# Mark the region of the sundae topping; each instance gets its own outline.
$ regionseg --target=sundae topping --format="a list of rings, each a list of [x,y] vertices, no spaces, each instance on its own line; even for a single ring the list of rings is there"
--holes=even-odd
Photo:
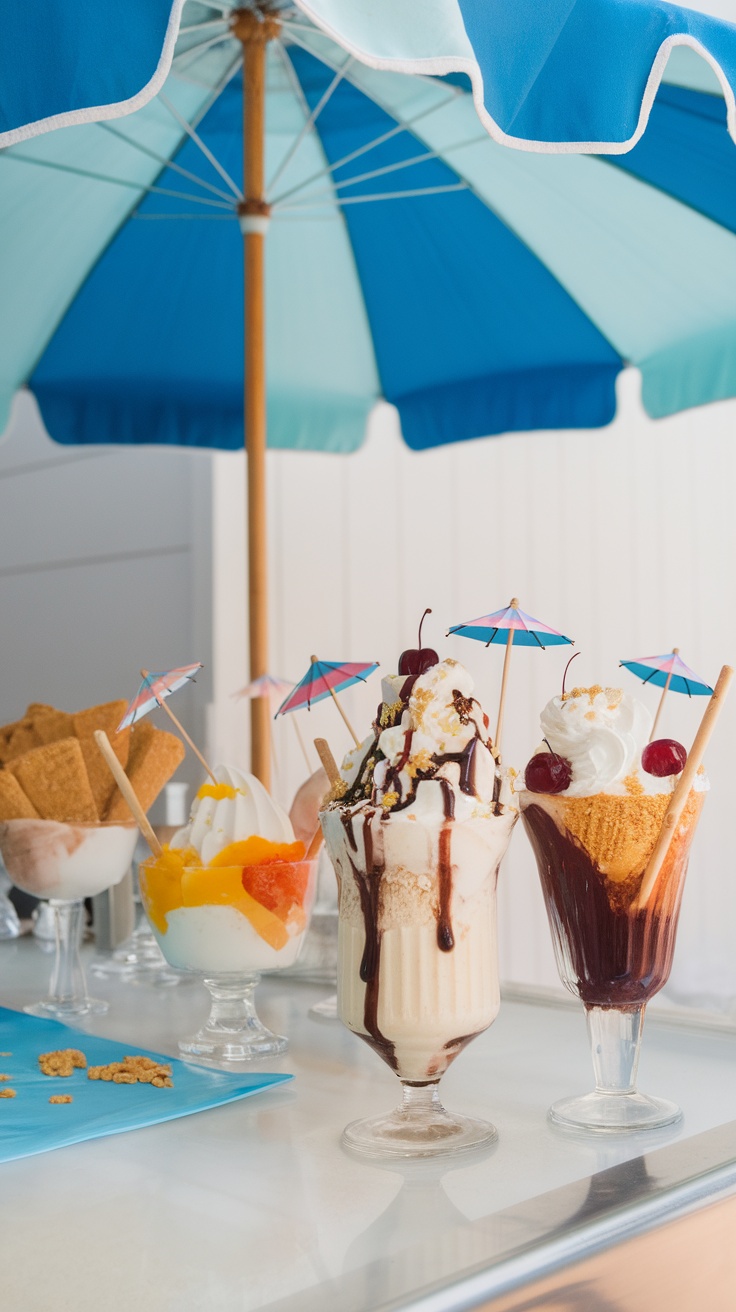
[[[648,774],[658,777],[664,777],[681,773],[687,761],[687,752],[684,746],[675,740],[669,739],[660,739],[650,743],[643,749],[641,761],[642,767]]]
[[[199,790],[194,800],[189,822],[173,836],[172,848],[193,848],[198,852],[203,864],[208,865],[227,845],[258,835],[277,843],[292,843],[294,838],[293,830],[287,815],[271,798],[258,779],[230,767],[220,766],[215,769],[216,785],[206,783]]]
[[[637,767],[641,750],[648,738],[652,722],[649,712],[644,705],[618,689],[607,689],[597,685],[586,689],[576,688],[571,692],[551,700],[541,714],[542,730],[552,749],[569,762],[572,770],[571,782],[565,791],[568,796],[588,796],[605,791],[626,792],[623,781]]]
[[[421,632],[424,620],[427,614],[431,614],[431,608],[426,608],[419,625],[417,649],[408,649],[401,653],[398,665],[398,673],[402,676],[409,676],[405,681],[403,693],[404,697],[408,696],[416,679],[439,662],[439,656],[434,649],[422,647]]]
[[[531,758],[526,768],[525,775],[525,788],[531,792],[555,794],[563,791],[568,788],[572,778],[572,768],[566,759],[551,751],[546,751],[538,754]]]

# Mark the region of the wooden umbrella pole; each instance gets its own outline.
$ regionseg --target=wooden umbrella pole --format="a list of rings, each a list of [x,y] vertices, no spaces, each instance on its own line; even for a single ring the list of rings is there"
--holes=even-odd
[[[162,853],[162,847],[130,782],[115,754],[105,732],[101,730],[95,730],[94,735],[96,743],[108,766],[119,789],[130,809],[144,838],[148,843],[154,856],[159,857]]]
[[[668,673],[655,716],[649,741],[650,742],[654,741],[658,724],[660,719],[664,704],[665,698],[669,689],[673,673],[672,668]],[[679,648],[673,648],[673,655],[679,654]]]
[[[265,340],[264,246],[270,211],[264,195],[265,99],[266,49],[268,42],[277,36],[281,25],[265,3],[255,9],[234,10],[230,27],[243,46],[243,200],[237,208],[244,244],[245,308],[244,433],[247,464],[248,619],[250,680],[265,674],[268,667],[268,595],[266,489],[266,448],[267,442]],[[268,699],[251,699],[251,770],[269,788],[271,746]]]
[[[356,747],[361,747],[361,742],[356,733],[334,690],[329,688],[330,694],[348,730],[354,741]],[[318,663],[318,657],[312,654],[311,659],[312,664]]]
[[[499,706],[494,746],[496,753],[500,753],[500,745],[506,694],[511,652],[514,639],[514,631],[511,627],[508,632],[502,675],[502,680],[499,701]],[[517,609],[520,603],[517,598],[511,598],[510,607]]]
[[[218,782],[216,777],[203,756],[181,723],[168,706],[166,700],[162,697],[158,697],[155,692],[151,689],[159,705],[167,714],[176,728],[202,765],[214,784]],[[145,679],[149,678],[147,670],[141,670],[141,675]]]

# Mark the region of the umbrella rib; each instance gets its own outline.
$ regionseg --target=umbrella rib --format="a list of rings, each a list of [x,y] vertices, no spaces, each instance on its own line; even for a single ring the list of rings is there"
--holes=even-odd
[[[217,19],[208,20],[204,22],[193,24],[187,27],[179,27],[179,37],[195,32],[206,30],[217,26],[220,27],[228,25],[228,19],[223,16]]]
[[[161,213],[143,213],[135,212],[131,215],[131,219],[137,222],[141,221],[162,220],[200,220],[232,222],[236,217],[235,213],[217,215],[183,212]]]
[[[136,141],[108,123],[103,121],[98,126],[139,152],[155,160],[180,175],[207,190],[230,204],[230,197],[228,193],[212,184],[200,178],[195,174],[141,143]]]
[[[210,109],[242,67],[243,61],[242,48],[238,42],[231,65],[215,84],[209,88],[210,92],[203,104],[191,119],[191,126],[196,129]],[[176,77],[184,81],[193,82],[197,79],[188,79],[179,72]],[[197,85],[202,85],[200,80]]]
[[[37,167],[44,167],[90,179],[130,188],[142,193],[149,193],[162,195],[220,209],[232,208],[224,202],[156,186],[137,181],[133,181],[102,174],[53,161],[24,156],[8,150],[0,153],[0,158],[4,157],[31,164]]]
[[[202,42],[196,42],[172,57],[172,70],[177,73],[195,63],[198,57],[204,53],[207,49],[224,41],[233,41],[230,31],[227,27],[223,32]]]
[[[353,197],[332,197],[332,203],[338,208],[353,204],[366,203],[458,192],[468,190],[467,184],[463,182],[455,184],[382,193]],[[307,199],[297,204],[273,207],[277,213],[291,212],[308,209],[314,205],[323,206],[331,202],[327,200],[318,200],[311,201]]]
[[[231,190],[238,200],[242,200],[242,193],[225,169],[205,144],[195,129],[161,91],[158,98],[161,102],[213,166]]]
[[[403,132],[410,132],[413,125],[444,108],[458,97],[454,90],[440,102],[425,109],[410,119],[397,121],[396,113],[374,98],[376,104],[396,123],[395,127],[323,168],[278,198],[280,202],[295,192],[302,190],[313,182],[326,175],[333,175],[336,170]],[[285,49],[284,58],[301,93],[301,88]],[[320,53],[319,59],[335,73],[339,68]],[[364,95],[367,93],[345,72],[344,79]],[[310,54],[314,54],[307,45],[300,41],[293,42]],[[485,135],[473,140],[480,141],[488,140]],[[461,144],[466,146],[474,143],[469,141]],[[303,93],[300,98],[305,105]]]
[[[328,103],[338,86],[345,76],[345,71],[353,61],[353,56],[348,56],[344,65],[335,72],[333,79],[308,117],[269,181],[267,189],[269,193],[290,163],[308,134],[314,126],[319,116]]]

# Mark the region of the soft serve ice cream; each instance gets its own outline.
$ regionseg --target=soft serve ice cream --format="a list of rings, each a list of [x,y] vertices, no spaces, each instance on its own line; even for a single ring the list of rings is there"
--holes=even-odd
[[[681,745],[668,738],[648,743],[653,721],[644,704],[618,689],[595,685],[552,698],[540,716],[544,741],[527,766],[520,805],[537,860],[562,979],[589,1005],[616,1006],[643,1002],[665,984],[671,967],[680,898],[690,846],[708,784],[703,771],[698,774],[672,840],[655,889],[645,906],[639,904],[643,878],[687,754]]]
[[[175,967],[211,973],[259,972],[291,965],[297,957],[306,930],[313,894],[315,863],[305,860],[304,844],[296,840],[288,817],[254,776],[226,767],[215,769],[216,783],[204,783],[194,799],[190,819],[158,857],[141,866],[141,892],[153,931],[168,962]]]
[[[340,883],[338,990],[340,1016],[349,1028],[368,1041],[404,1080],[423,1083],[437,1080],[463,1045],[493,1022],[499,1008],[495,908],[496,875],[517,817],[510,776],[502,770],[490,740],[488,719],[473,695],[473,681],[461,664],[447,658],[408,678],[401,675],[383,681],[383,699],[372,734],[344,760],[341,784],[320,817],[326,844]]]

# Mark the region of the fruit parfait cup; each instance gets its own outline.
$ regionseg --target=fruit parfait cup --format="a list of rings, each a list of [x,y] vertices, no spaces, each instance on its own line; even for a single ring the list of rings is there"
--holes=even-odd
[[[681,899],[690,849],[708,785],[703,770],[696,775],[653,887],[648,890],[643,879],[688,753],[672,739],[647,743],[652,721],[645,707],[618,689],[593,686],[552,699],[541,715],[544,745],[528,763],[520,802],[523,819],[536,856],[561,981],[584,1003],[595,1071],[595,1091],[556,1102],[548,1113],[553,1122],[577,1129],[614,1132],[654,1128],[676,1121],[682,1114],[675,1103],[639,1094],[635,1084],[645,1004],[666,984],[671,969]]]
[[[107,1012],[109,1003],[89,997],[79,950],[84,919],[84,898],[95,896],[120,882],[130,867],[138,834],[137,826],[105,823],[69,823],[36,818],[10,820],[0,824],[0,851],[12,883],[23,891],[48,902],[54,913],[56,944],[56,954],[47,998],[24,1009],[31,1014],[72,1022],[86,1015]]]
[[[194,1036],[178,1041],[183,1056],[204,1064],[232,1070],[256,1057],[282,1053],[288,1040],[271,1032],[255,1013],[254,992],[262,974],[293,966],[304,941],[315,893],[317,861],[305,859],[305,844],[294,840],[289,821],[254,777],[221,767],[216,770],[217,785],[204,784],[195,800],[191,820],[160,855],[140,864],[140,884],[143,903],[155,936],[170,966],[201,974],[211,997],[211,1012],[204,1026]],[[247,835],[223,843],[233,832]],[[268,834],[252,832],[255,823]]]

